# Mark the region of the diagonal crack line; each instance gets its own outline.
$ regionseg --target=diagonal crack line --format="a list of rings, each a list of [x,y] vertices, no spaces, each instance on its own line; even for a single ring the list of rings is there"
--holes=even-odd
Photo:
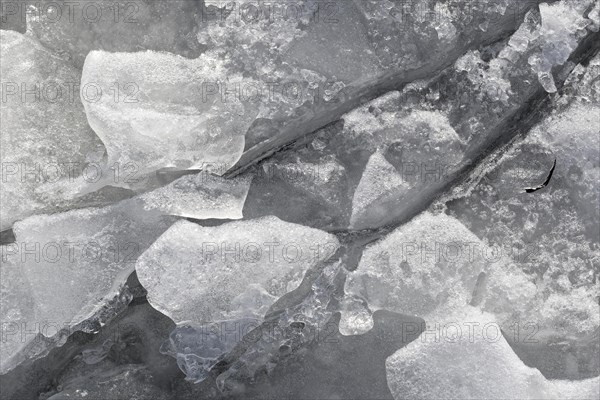
[[[432,203],[457,185],[469,179],[479,166],[484,164],[500,150],[511,144],[518,138],[523,137],[543,119],[551,101],[551,95],[546,92],[538,81],[528,93],[527,100],[520,106],[507,112],[500,121],[483,134],[486,140],[475,145],[469,149],[460,167],[446,179],[429,186],[406,197],[402,209],[392,206],[399,203],[399,199],[392,197],[385,201],[386,209],[395,210],[389,213],[384,220],[373,226],[358,230],[344,229],[330,232],[337,235],[342,242],[352,247],[362,247],[380,238],[408,221],[429,207]],[[575,66],[579,64],[586,64],[600,52],[600,32],[591,32],[584,38],[565,64],[555,70],[557,88],[562,88],[568,76]]]
[[[527,100],[519,106],[508,110],[499,122],[486,131],[487,140],[477,143],[469,149],[461,167],[447,179],[422,191],[411,197],[410,204],[400,212],[390,215],[378,225],[362,230],[339,230],[334,232],[343,244],[342,248],[323,264],[331,264],[342,258],[348,269],[355,269],[347,263],[357,262],[364,246],[378,239],[414,217],[428,207],[438,198],[457,184],[468,178],[476,169],[498,150],[510,144],[515,138],[526,135],[544,116],[552,98],[537,81],[527,93]],[[271,307],[263,323],[256,330],[249,333],[210,372],[213,379],[231,367],[239,358],[251,348],[251,341],[244,340],[263,328],[288,308],[299,304],[310,293],[312,284],[325,266],[324,265],[308,271],[299,287],[283,296]],[[284,139],[280,136],[250,149],[233,170],[225,176],[234,176],[254,164],[274,153],[279,149],[313,131],[307,128],[300,134],[288,131]],[[582,40],[565,65],[556,69],[556,86],[561,88],[572,69],[579,64],[585,64],[600,52],[600,31],[589,34]],[[322,112],[318,121],[311,126],[326,121],[323,126],[336,120],[336,116],[325,118],[328,113]],[[339,108],[352,107],[360,103],[361,98],[335,106]],[[374,93],[371,87],[362,87],[365,93]],[[410,73],[402,73],[398,75],[403,79]],[[397,204],[398,199],[390,199],[391,204]],[[361,87],[357,86],[357,94]]]
[[[343,115],[364,104],[392,90],[400,90],[407,85],[416,81],[431,78],[441,71],[449,67],[467,51],[491,44],[504,39],[516,31],[520,25],[525,14],[544,0],[535,0],[520,9],[519,15],[508,15],[505,22],[498,31],[490,32],[484,32],[470,39],[466,34],[462,33],[456,42],[462,43],[448,53],[437,56],[423,67],[411,70],[387,72],[375,78],[360,80],[348,85],[344,90],[337,102],[330,102],[316,110],[308,111],[299,116],[290,119],[277,121],[279,132],[270,138],[259,143],[244,152],[238,162],[223,175],[227,178],[233,178],[262,160],[289,146],[293,143],[318,130],[340,119]]]
[[[503,119],[487,131],[487,141],[477,144],[471,148],[464,163],[458,171],[446,180],[411,198],[411,205],[400,215],[392,216],[380,226],[362,230],[342,230],[334,232],[344,246],[324,264],[334,263],[341,259],[347,270],[353,271],[357,266],[363,250],[366,245],[375,241],[408,221],[427,208],[438,198],[457,184],[468,178],[480,164],[484,163],[498,151],[511,143],[516,139],[527,135],[530,130],[542,120],[551,102],[551,97],[538,82],[529,91],[526,102],[514,109],[507,111]],[[562,67],[556,68],[556,86],[560,89],[575,66],[579,64],[586,64],[600,52],[600,31],[586,35],[569,59]],[[299,304],[311,291],[312,284],[325,266],[309,270],[298,288],[286,294],[270,307],[266,320],[275,318],[289,308]],[[226,364],[234,361],[247,350],[248,346],[241,344],[228,355]],[[337,283],[339,291],[343,285],[343,279]]]

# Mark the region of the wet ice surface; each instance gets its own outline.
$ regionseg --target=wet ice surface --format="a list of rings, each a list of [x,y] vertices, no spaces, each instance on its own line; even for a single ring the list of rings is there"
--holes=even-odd
[[[1,95],[2,227],[0,381],[2,398],[21,399],[373,398],[600,399],[600,314],[598,270],[600,266],[600,121],[599,52],[600,4],[593,0],[538,2],[464,2],[372,0],[334,2],[156,1],[122,3],[14,2],[1,6]],[[56,100],[54,88],[64,88]]]

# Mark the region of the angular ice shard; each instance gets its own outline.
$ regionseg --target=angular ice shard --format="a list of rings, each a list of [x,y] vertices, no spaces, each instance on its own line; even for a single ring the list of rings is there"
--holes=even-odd
[[[476,277],[485,267],[485,261],[472,250],[473,245],[480,245],[481,241],[456,219],[443,215],[435,216],[427,212],[399,228],[380,241],[366,248],[357,269],[349,274],[345,284],[346,298],[365,301],[364,310],[355,305],[352,314],[343,313],[340,327],[341,333],[348,334],[356,330],[351,325],[351,321],[363,313],[359,320],[364,320],[364,313],[370,313],[382,309],[409,314],[424,316],[432,312],[450,296],[462,298],[467,302],[474,286]]]
[[[166,215],[172,215],[182,217],[200,219],[242,219],[242,211],[250,185],[252,177],[247,175],[227,180],[223,178],[204,172],[184,176],[164,187],[156,189],[141,195],[137,198],[143,205],[144,209],[151,210],[156,210]]]
[[[86,57],[81,84],[81,94],[89,124],[103,141],[108,152],[108,165],[131,166],[141,175],[163,168],[210,170],[221,175],[238,160],[244,148],[244,135],[258,112],[256,104],[244,100],[235,89],[239,87],[241,76],[228,72],[225,61],[202,55],[197,59],[189,60],[177,55],[149,51],[136,53],[112,53],[93,51]]]
[[[517,297],[510,289],[511,282],[504,282],[501,278],[513,270],[507,266],[501,249],[489,247],[457,220],[444,214],[434,215],[426,211],[379,241],[365,249],[357,269],[348,275],[345,285],[346,296],[343,303],[340,330],[343,334],[355,334],[370,329],[372,325],[370,317],[374,311],[381,309],[424,317],[452,304],[466,304],[472,301],[474,290],[485,290],[486,288],[477,288],[478,278],[482,272],[490,275],[487,291],[481,294],[495,300],[496,312],[510,312],[510,301]],[[524,291],[519,300],[525,304],[535,293],[535,287],[526,281],[517,287]]]
[[[75,190],[74,185],[91,183],[86,179],[81,179],[89,164],[101,161],[105,150],[101,142],[88,125],[78,92],[79,72],[65,60],[51,53],[35,41],[22,34],[12,31],[0,30],[0,45],[3,59],[0,68],[2,77],[0,110],[2,122],[0,126],[0,151],[2,185],[1,198],[0,229],[7,229],[16,221],[44,208],[62,203],[64,198],[63,192]]]
[[[26,263],[24,253],[35,258],[40,257],[40,243],[36,243],[28,249],[26,243],[16,242],[2,247],[3,262],[0,272],[3,278],[12,280],[7,284],[3,284],[0,293],[3,311],[1,320],[2,332],[0,371],[4,374],[21,365],[28,367],[37,359],[45,356],[53,349],[58,346],[62,346],[70,335],[76,331],[96,332],[97,328],[113,318],[125,309],[133,297],[127,286],[122,284],[115,292],[113,296],[108,295],[104,298],[99,300],[93,312],[84,320],[72,324],[59,318],[63,315],[60,311],[45,313],[37,303],[41,300],[37,296],[40,289],[40,283],[31,284],[28,272],[24,271]],[[42,298],[47,299],[50,293],[57,297],[56,293],[46,288],[46,293],[41,293]],[[57,243],[45,243],[44,248],[57,246]],[[15,264],[19,270],[20,276],[15,275]],[[16,293],[21,295],[15,298]],[[22,291],[25,287],[26,292]]]
[[[35,304],[35,322],[54,324],[59,323],[67,328],[79,324],[100,311],[104,304],[118,294],[120,289],[133,269],[136,258],[170,225],[170,220],[157,212],[139,210],[130,200],[116,205],[99,209],[85,209],[50,215],[39,215],[16,223],[13,228],[17,239],[10,258],[19,260],[24,275],[29,283]]]
[[[201,47],[197,40],[196,36],[201,20],[203,2],[186,0],[156,1],[137,1],[113,3],[109,2],[74,2],[60,0],[26,3],[28,9],[27,18],[28,34],[38,39],[45,47],[71,61],[77,68],[81,68],[88,53],[93,50],[102,50],[116,52],[132,52],[144,50],[167,51],[190,58],[197,57],[201,52]]]
[[[349,177],[349,188],[355,187],[351,226],[356,229],[375,227],[407,206],[406,195],[410,192],[410,199],[417,199],[420,193],[441,185],[457,168],[464,156],[466,144],[451,125],[445,110],[438,112],[428,111],[406,103],[404,95],[399,92],[391,92],[365,105],[345,114],[343,132],[327,139],[322,154],[333,153],[340,159]],[[388,185],[383,183],[389,179]]]
[[[500,331],[500,327],[494,317],[475,308],[468,306],[434,321],[429,321],[429,331],[387,359],[386,365],[388,385],[395,399],[413,398],[432,399],[458,398],[465,399],[504,399],[508,398],[521,399],[591,399],[600,397],[600,377],[580,381],[548,380],[536,369],[527,367],[512,350]]]
[[[367,211],[371,214],[378,214],[380,219],[387,213],[385,208],[378,208],[377,201],[383,196],[388,195],[392,192],[398,192],[398,198],[402,197],[401,192],[406,193],[410,186],[402,177],[394,167],[387,161],[382,153],[377,150],[370,158],[359,184],[354,193],[354,197],[352,203],[352,215],[350,221],[350,227],[357,225],[368,225],[362,219]]]
[[[298,286],[307,270],[333,254],[339,245],[336,237],[322,231],[284,222],[274,217],[265,217],[260,219],[227,223],[216,227],[203,227],[190,222],[180,221],[163,234],[138,260],[136,267],[139,280],[148,292],[148,301],[157,309],[178,323],[183,322],[205,323],[243,317],[262,317],[270,302]],[[250,307],[243,312],[239,312],[252,304],[256,304],[256,308]]]

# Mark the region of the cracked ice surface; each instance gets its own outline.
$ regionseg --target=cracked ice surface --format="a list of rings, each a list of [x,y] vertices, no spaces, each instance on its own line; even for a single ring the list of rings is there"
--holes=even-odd
[[[233,219],[240,218],[249,183],[247,177],[228,181],[203,174],[183,176],[171,184],[140,196],[108,207],[84,209],[55,214],[30,217],[13,225],[17,241],[2,247],[2,322],[11,328],[1,346],[3,354],[13,353],[35,339],[36,333],[51,338],[65,328],[69,333],[80,329],[94,331],[112,316],[111,308],[118,308],[130,301],[122,287],[134,268],[137,259],[180,215],[198,219],[222,218]],[[2,357],[2,370],[11,368],[21,361]],[[125,298],[112,304],[120,296]]]
[[[592,0],[529,2],[505,0],[491,2],[363,0],[337,2],[297,1],[293,17],[286,1],[131,1],[115,16],[115,5],[96,2],[106,19],[91,23],[52,14],[73,4],[62,1],[27,4],[27,34],[4,31],[12,8],[2,6],[2,186],[2,228],[14,225],[15,243],[6,231],[2,234],[0,384],[10,398],[273,398],[599,398],[598,207],[600,114],[598,85],[600,4]],[[54,182],[24,182],[6,168],[12,165],[64,162],[98,166],[103,179],[92,181],[82,173]],[[75,81],[84,89],[70,102],[25,102],[5,84],[10,81],[51,85]],[[242,6],[268,16],[255,21],[243,17]]]

